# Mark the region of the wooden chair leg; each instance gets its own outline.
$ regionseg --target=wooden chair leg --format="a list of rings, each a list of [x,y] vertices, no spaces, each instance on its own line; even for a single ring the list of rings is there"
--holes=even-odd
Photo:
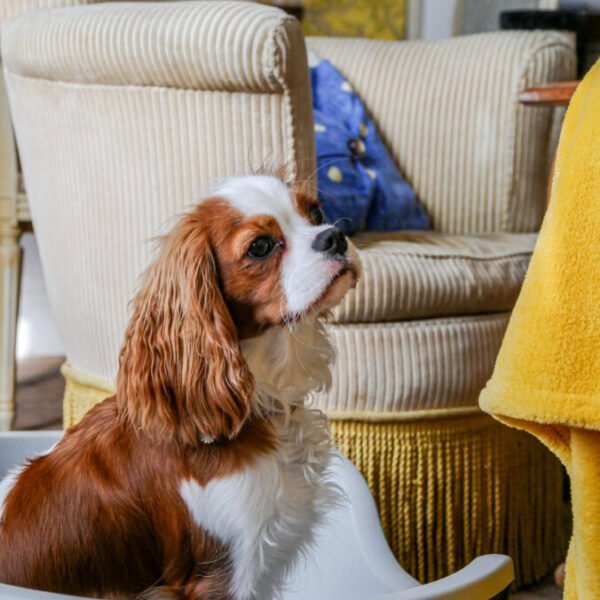
[[[19,243],[20,229],[12,224],[0,223],[0,431],[10,429],[15,412],[16,336],[22,252]]]

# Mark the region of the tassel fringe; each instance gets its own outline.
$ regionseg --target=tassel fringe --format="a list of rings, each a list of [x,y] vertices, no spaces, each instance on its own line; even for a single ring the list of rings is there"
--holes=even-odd
[[[484,414],[470,417],[431,419],[420,423],[390,422],[381,423],[332,420],[331,427],[334,440],[342,452],[361,470],[374,496],[387,540],[400,563],[421,582],[429,582],[448,575],[463,567],[479,555],[489,553],[506,553],[514,559],[517,586],[537,582],[564,558],[567,544],[562,493],[563,474],[559,461],[539,442],[529,435],[504,426]]]

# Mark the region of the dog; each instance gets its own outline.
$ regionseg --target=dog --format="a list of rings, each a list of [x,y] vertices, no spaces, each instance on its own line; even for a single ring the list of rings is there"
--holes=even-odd
[[[149,268],[135,299],[120,358],[115,394],[92,409],[49,453],[34,458],[0,483],[0,582],[39,589],[87,596],[251,600],[278,598],[287,573],[301,554],[309,549],[316,528],[336,500],[336,487],[326,481],[332,453],[326,417],[306,404],[311,392],[328,387],[334,353],[320,316],[336,305],[360,277],[360,262],[355,248],[336,227],[325,223],[319,202],[276,177],[254,175],[226,180],[212,195],[193,208],[162,241],[157,259]]]

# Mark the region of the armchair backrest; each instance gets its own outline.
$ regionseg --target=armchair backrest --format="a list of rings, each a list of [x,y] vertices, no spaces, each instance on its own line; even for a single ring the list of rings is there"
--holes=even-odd
[[[392,154],[430,214],[435,229],[449,233],[524,232],[537,230],[544,214],[549,171],[556,143],[552,136],[553,109],[519,105],[518,94],[525,87],[552,81],[572,79],[575,74],[575,54],[569,39],[556,32],[499,32],[431,42],[391,42],[335,38],[308,38],[308,47],[324,58],[329,59],[342,71],[369,108]]]

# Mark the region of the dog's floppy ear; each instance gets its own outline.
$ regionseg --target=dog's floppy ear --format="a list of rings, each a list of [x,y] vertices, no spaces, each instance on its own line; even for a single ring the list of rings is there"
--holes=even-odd
[[[145,283],[135,299],[133,315],[126,334],[117,381],[117,399],[121,416],[127,419],[135,426],[151,433],[178,439],[184,443],[194,445],[204,441],[235,437],[249,416],[254,382],[240,349],[236,328],[220,290],[216,265],[205,223],[195,213],[185,217],[165,242],[158,260],[149,269]]]

